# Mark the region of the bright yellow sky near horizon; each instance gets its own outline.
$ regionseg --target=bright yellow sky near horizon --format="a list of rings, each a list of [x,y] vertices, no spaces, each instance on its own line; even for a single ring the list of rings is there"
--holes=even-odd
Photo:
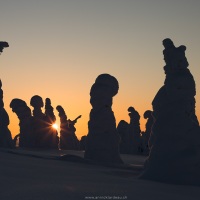
[[[19,133],[18,119],[9,106],[12,99],[17,98],[24,100],[31,109],[30,100],[33,95],[40,95],[44,101],[47,97],[51,99],[58,122],[59,122],[58,114],[55,108],[58,104],[64,108],[69,119],[74,120],[78,115],[83,115],[76,125],[78,139],[83,135],[87,135],[88,129],[87,125],[91,108],[89,91],[97,76],[103,73],[108,73],[116,77],[119,82],[119,92],[113,99],[113,110],[115,114],[117,125],[121,119],[130,122],[127,110],[129,106],[133,106],[141,115],[141,129],[144,130],[146,121],[143,117],[143,113],[148,109],[152,109],[151,103],[158,90],[163,84],[165,76],[163,69],[164,64],[162,52],[162,40],[168,37],[174,41],[175,46],[183,45],[187,47],[186,54],[189,64],[189,68],[195,79],[197,92],[196,99],[196,113],[200,120],[200,77],[200,58],[199,54],[200,38],[200,1],[196,0],[187,1],[183,0],[166,1],[162,0],[95,0],[34,0],[6,0],[0,2],[0,41],[7,41],[10,46],[0,56],[0,75],[3,85],[5,108],[10,118],[10,129],[13,137]]]

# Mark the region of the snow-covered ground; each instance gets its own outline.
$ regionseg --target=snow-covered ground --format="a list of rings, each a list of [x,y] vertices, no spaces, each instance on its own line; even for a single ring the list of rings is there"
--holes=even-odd
[[[73,151],[36,151],[14,150],[9,152],[3,148],[0,152],[0,200],[57,200],[108,199],[152,200],[200,200],[200,187],[175,185],[171,185],[157,182],[141,180],[137,178],[141,170],[139,170],[144,162],[145,158],[144,156],[121,155],[124,162],[128,164],[132,164],[139,167],[134,167],[130,168],[126,167],[119,167],[103,166],[70,161],[56,160],[60,155],[67,154],[77,155],[81,157],[83,156],[83,152]]]

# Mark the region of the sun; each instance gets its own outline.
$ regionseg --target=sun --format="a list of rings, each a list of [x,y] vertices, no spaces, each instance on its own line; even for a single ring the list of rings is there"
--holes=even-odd
[[[58,129],[58,125],[56,123],[52,125],[53,128],[57,130]]]

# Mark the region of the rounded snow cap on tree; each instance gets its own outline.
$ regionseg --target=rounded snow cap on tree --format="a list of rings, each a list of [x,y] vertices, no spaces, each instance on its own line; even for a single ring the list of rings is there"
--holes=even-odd
[[[14,109],[13,110],[18,107],[23,107],[27,106],[26,102],[20,99],[16,98],[12,100],[10,104],[10,108]]]
[[[111,95],[114,96],[118,93],[119,85],[117,79],[113,76],[112,76],[109,74],[102,74],[98,76],[95,81],[95,84],[103,85],[109,88],[111,92]]]
[[[167,38],[163,40],[163,45],[165,48],[170,47],[174,47],[174,43],[173,42],[170,38]]]
[[[43,98],[38,95],[34,95],[31,99],[30,101],[30,105],[34,107],[40,107],[40,108],[44,106],[44,104],[42,99]]]
[[[58,105],[56,108],[56,110],[60,113],[61,113],[65,114],[65,112],[62,106]]]
[[[143,115],[145,119],[149,118],[150,116],[151,118],[152,112],[151,110],[147,110],[143,113],[145,114]]]
[[[45,103],[50,105],[51,104],[51,100],[48,98],[46,98],[45,101]]]
[[[128,110],[128,112],[134,112],[136,110],[132,107],[129,107]]]

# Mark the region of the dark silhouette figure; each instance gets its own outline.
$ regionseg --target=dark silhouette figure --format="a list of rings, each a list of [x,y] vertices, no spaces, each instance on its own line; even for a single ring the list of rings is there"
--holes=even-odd
[[[9,123],[10,123],[8,114],[7,113],[5,109],[4,110],[3,94],[3,90],[1,89],[2,85],[1,79],[0,81],[0,147],[7,148],[13,148],[14,146],[14,142],[13,144],[11,133],[9,129],[8,128]]]
[[[58,134],[57,130],[51,126],[56,123],[54,122],[56,122],[56,118],[53,111],[54,110],[52,106],[51,105],[51,100],[48,98],[46,98],[45,103],[45,113],[46,117],[47,131],[46,142],[48,143],[47,147],[48,146],[51,148],[58,148],[59,141]]]
[[[0,41],[0,55],[3,51],[3,49],[9,47],[9,44],[8,43],[4,41]]]
[[[67,119],[67,116],[62,106],[58,105],[56,108],[59,113],[60,121],[60,147],[61,149],[72,150],[79,150],[79,141],[75,133],[76,130],[75,125],[75,124],[77,121],[81,116],[81,115],[76,118],[76,119],[72,121],[69,119]]]
[[[164,60],[166,64],[164,67],[165,73],[167,74],[179,71],[185,69],[189,66],[189,64],[186,57],[185,58],[185,53],[186,47],[183,45],[180,46],[176,48],[172,40],[168,38],[167,38],[163,40],[163,46],[166,48],[163,50]]]
[[[35,136],[36,140],[35,141],[35,146],[41,148],[53,148],[57,149],[59,140],[58,141],[57,131],[51,126],[53,125],[51,120],[54,120],[54,114],[52,113],[53,111],[51,105],[50,99],[49,98],[46,102],[45,109],[46,116],[43,112],[42,114],[42,108],[44,105],[43,101],[41,97],[37,95],[36,95],[32,97],[30,103],[32,107],[33,105],[33,129]]]
[[[132,107],[129,107],[128,110],[130,118],[130,123],[128,128],[129,138],[130,139],[129,141],[130,153],[135,153],[133,154],[141,152],[141,140],[140,135],[141,131],[140,128],[140,124],[139,119],[140,121],[140,116],[138,112]]]
[[[165,82],[156,95],[152,103],[153,109],[153,116],[155,119],[150,138],[151,143],[150,154],[145,164],[145,170],[141,177],[141,178],[161,181],[169,183],[184,184],[200,185],[200,172],[199,168],[200,164],[200,128],[195,112],[195,98],[196,92],[194,79],[188,68],[188,63],[185,54],[186,46],[175,47],[170,39],[166,39],[162,42],[165,48],[163,52],[166,65],[164,68],[166,75]]]
[[[47,118],[47,121],[48,119],[49,123],[54,124],[56,122],[56,118],[53,111],[54,110],[52,106],[51,105],[51,100],[48,98],[46,98],[45,103],[45,114]]]
[[[10,104],[10,108],[12,108],[12,111],[15,112],[19,119],[20,134],[15,137],[14,140],[15,146],[18,138],[19,140],[19,147],[23,147],[30,148],[35,146],[35,136],[33,130],[33,118],[31,115],[31,109],[27,106],[26,102],[20,99],[15,98],[15,99],[12,100]]]
[[[32,97],[30,101],[30,105],[34,108],[33,110],[33,114],[34,118],[41,119],[45,119],[45,115],[46,114],[42,113],[42,107],[44,107],[44,103],[43,102],[42,97],[41,97],[37,95],[36,95]]]
[[[118,164],[123,163],[120,157],[119,152],[119,146],[120,138],[116,128],[116,122],[114,114],[112,110],[112,97],[116,95],[118,92],[119,87],[118,82],[116,78],[108,74],[100,74],[97,78],[91,88],[90,94],[91,98],[90,97],[90,102],[92,106],[92,109],[90,113],[90,119],[88,123],[89,133],[88,131],[86,147],[84,158],[103,163],[113,163]]]
[[[151,133],[152,128],[154,121],[154,117],[153,119],[152,111],[150,110],[146,110],[148,111],[145,111],[143,116],[144,116],[145,119],[147,119],[146,126],[145,124],[146,130],[143,132],[142,132],[143,150],[144,153],[147,154],[149,153],[149,149],[151,146],[152,142],[150,141],[149,141]],[[151,139],[153,139],[152,137]]]
[[[129,124],[124,120],[121,120],[118,125],[117,128],[117,130],[120,136],[120,153],[124,154],[128,154],[130,153],[130,149],[129,142],[130,144],[129,130],[128,132],[129,128]]]
[[[48,130],[46,122],[46,117],[44,113],[42,113],[42,108],[44,105],[43,101],[41,97],[37,95],[36,95],[32,97],[30,101],[30,104],[33,108],[33,112],[32,110],[33,116],[33,131],[35,135],[35,147],[45,147],[46,145],[46,140],[45,140],[47,136],[47,130]]]

